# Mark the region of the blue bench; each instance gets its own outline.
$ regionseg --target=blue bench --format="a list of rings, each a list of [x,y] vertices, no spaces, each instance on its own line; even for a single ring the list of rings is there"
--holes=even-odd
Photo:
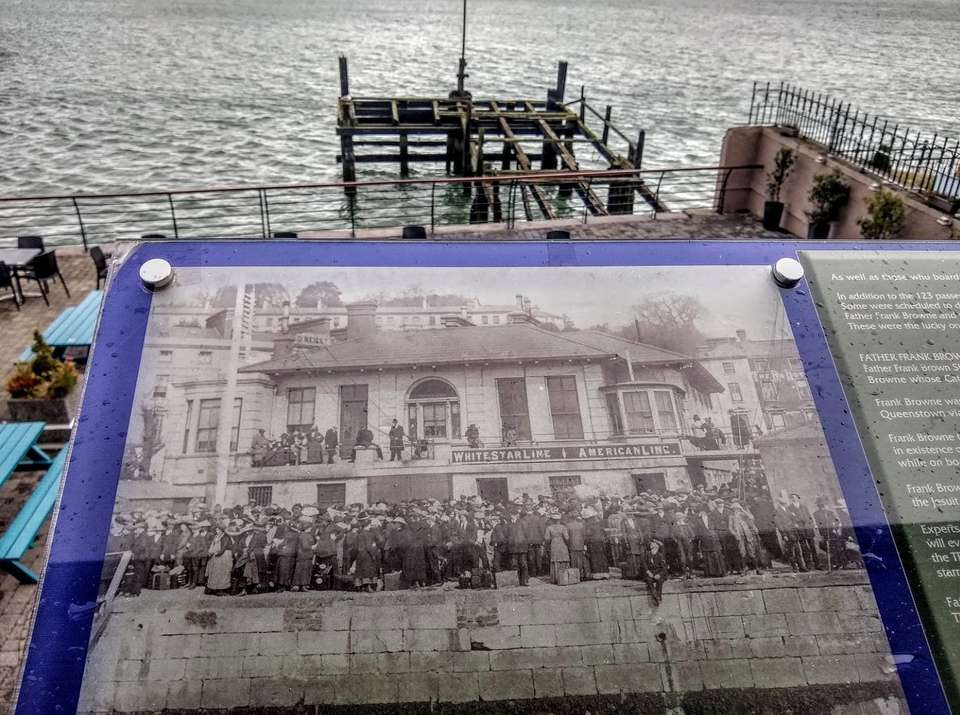
[[[21,563],[21,559],[32,546],[37,534],[56,503],[68,449],[64,448],[54,460],[36,488],[11,524],[0,538],[0,570],[12,575],[22,584],[37,584],[38,576]]]
[[[30,422],[26,423],[13,423],[0,425],[0,487],[14,471],[30,469],[45,469],[50,466],[52,459],[35,444],[43,432],[46,425],[42,422]]]
[[[44,341],[53,349],[55,354],[62,353],[67,347],[88,347],[92,344],[97,321],[103,297],[103,291],[92,291],[79,305],[65,308],[58,316],[42,333]],[[19,356],[20,361],[29,360],[32,355],[32,347],[28,347]]]

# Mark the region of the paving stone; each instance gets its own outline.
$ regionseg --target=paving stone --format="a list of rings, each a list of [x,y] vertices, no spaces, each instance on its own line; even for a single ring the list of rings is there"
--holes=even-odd
[[[716,639],[711,639],[700,642],[704,652],[705,659],[712,660],[726,660],[732,658],[731,641],[726,639],[722,640]]]
[[[440,683],[441,675],[437,673],[427,673],[413,672],[399,680],[398,702],[420,702],[437,701],[439,697]]]
[[[749,663],[751,661],[745,660],[729,660],[701,661],[700,667],[703,678],[704,688],[709,689],[744,688],[754,687],[754,683]]]
[[[594,622],[590,623],[558,624],[556,628],[557,646],[577,646],[588,645],[611,644],[619,641],[619,630],[616,622]]]
[[[785,651],[788,656],[794,656],[819,655],[819,646],[815,636],[786,636],[783,638]]]
[[[322,657],[318,655],[306,656],[291,655],[282,657],[281,676],[289,678],[310,679],[319,677],[327,674],[324,668]]]
[[[166,682],[160,681],[156,682],[126,682],[117,684],[114,702],[114,709],[119,712],[160,711],[165,707],[169,686]]]
[[[475,701],[479,699],[479,673],[449,673],[442,676],[439,681],[439,702],[456,702]]]
[[[752,657],[759,658],[782,658],[786,656],[786,649],[782,637],[766,637],[762,638],[752,638],[748,640],[749,647]]]
[[[846,633],[875,633],[884,631],[879,615],[871,614],[862,611],[858,613],[842,613],[836,614],[839,631]]]
[[[760,657],[749,661],[755,686],[761,688],[786,688],[806,685],[805,673],[801,660],[797,658],[766,658]]]
[[[539,601],[534,612],[533,624],[574,624],[595,623],[600,621],[600,616],[597,598],[584,598],[582,599]]]
[[[280,676],[283,662],[283,656],[250,656],[244,658],[242,664],[242,677],[259,678],[272,678]]]
[[[529,699],[535,697],[534,684],[532,672],[527,670],[503,672],[479,672],[479,694],[484,701]]]
[[[115,681],[137,681],[144,677],[146,668],[145,661],[137,660],[119,660],[114,675]]]
[[[201,702],[201,707],[211,709],[223,709],[244,707],[249,703],[250,695],[251,680],[244,678],[204,680],[202,689]]]
[[[376,653],[397,652],[403,650],[403,630],[371,630],[369,631],[351,631],[349,638],[349,650],[353,653]]]
[[[627,664],[648,662],[650,658],[648,647],[646,644],[636,643],[629,643],[625,644],[615,644],[612,646],[614,655],[614,662],[618,664]]]
[[[415,673],[430,672],[449,672],[453,670],[453,661],[449,653],[437,652],[410,652],[411,672]]]
[[[798,590],[799,589],[792,588],[765,589],[762,596],[766,613],[775,613],[798,612],[803,611]]]
[[[209,678],[213,679],[236,678],[242,677],[243,663],[244,657],[212,657],[210,658],[202,658],[190,661],[190,677],[205,679]]]
[[[403,626],[404,629],[454,629],[458,627],[457,616],[457,609],[455,604],[443,604],[441,605],[429,605],[425,606],[413,605],[406,607],[406,622]]]
[[[488,652],[482,651],[470,651],[468,652],[460,652],[451,654],[453,662],[453,672],[469,672],[490,671],[490,656]]]
[[[764,601],[760,591],[756,590],[737,590],[725,592],[716,592],[715,597],[719,616],[755,615],[764,613]]]
[[[898,679],[897,670],[887,659],[887,655],[883,653],[862,653],[854,655],[858,675],[860,682],[872,682]]]
[[[354,607],[350,619],[350,629],[355,631],[362,630],[401,630],[407,627],[407,623],[405,610],[402,606],[382,607],[364,606],[366,607]]]
[[[202,689],[203,681],[197,678],[191,678],[170,683],[166,701],[166,707],[172,710],[180,709],[185,710],[192,710],[199,709],[201,705]]]
[[[379,673],[392,674],[410,672],[410,654],[405,651],[400,653],[382,653],[377,655],[377,669]]]
[[[623,665],[610,665],[598,666],[594,669],[595,681],[597,689],[600,694],[617,694],[621,692],[656,692],[662,690],[662,684],[659,666],[652,664],[627,664]]]
[[[549,647],[556,646],[556,634],[554,625],[525,625],[520,627],[520,644],[522,648]]]
[[[254,679],[250,681],[250,699],[249,706],[253,708],[262,707],[291,707],[298,704],[305,698],[305,686],[303,682],[294,680],[280,680],[269,678],[267,679]]]
[[[859,682],[859,674],[854,656],[850,655],[838,655],[836,656],[807,656],[802,658],[804,672],[808,683],[812,685],[821,684],[830,684],[853,683]]]
[[[117,683],[113,682],[90,682],[89,684],[85,681],[81,689],[81,694],[78,705],[78,711],[97,711],[104,712],[113,710]],[[168,695],[167,703],[169,707],[177,707],[170,705],[170,696]],[[182,685],[187,681],[181,681],[175,685]],[[199,694],[199,681],[197,681],[197,691]],[[199,706],[199,697],[196,704],[193,708]]]
[[[350,673],[357,674],[376,674],[379,670],[378,654],[356,654],[349,656],[350,662]]]
[[[494,650],[512,648],[518,648],[522,646],[520,626],[500,626],[498,627],[474,628],[467,631],[469,641],[479,643],[486,647]]]
[[[404,630],[403,650],[410,651],[442,651],[455,650],[458,644],[457,631],[453,630],[430,629],[430,630]]]
[[[259,634],[255,633],[216,633],[214,634],[202,634],[201,639],[201,654],[211,656],[256,654],[259,648]]]
[[[333,704],[337,702],[338,690],[342,676],[321,676],[306,682],[304,685],[304,704],[308,706],[315,705]]]
[[[350,656],[343,654],[320,655],[320,663],[321,661],[320,672],[323,675],[337,675],[349,673]]]
[[[345,631],[314,631],[312,632],[301,632],[297,634],[297,641],[296,652],[302,655],[317,655],[347,653],[350,649],[350,633]]]
[[[791,631],[788,625],[787,616],[782,613],[773,613],[771,614],[744,616],[742,619],[744,634],[751,638],[761,638],[791,635]]]
[[[832,613],[787,613],[786,616],[788,630],[790,635],[815,635],[837,633],[847,630],[842,628],[836,614]]]
[[[831,655],[852,654],[873,652],[875,648],[874,638],[869,635],[824,634],[816,636],[820,654],[825,655]]]
[[[146,676],[146,680],[157,681],[170,681],[179,680],[184,677],[187,661],[187,659],[154,659],[149,662]]]
[[[540,698],[562,697],[564,693],[561,675],[560,671],[556,669],[539,669],[532,671],[533,677],[535,697]]]
[[[718,616],[716,617],[698,618],[694,619],[694,625],[696,636],[698,640],[714,638],[739,638],[744,636],[743,618],[736,616]]]
[[[625,621],[633,619],[633,613],[630,597],[600,597],[597,601],[599,615],[601,621]]]
[[[566,668],[561,670],[561,677],[565,695],[569,696],[584,695],[594,695],[598,693],[594,667],[582,667],[580,668]],[[609,667],[623,668],[627,666],[606,666]]]
[[[597,645],[595,646],[584,646],[580,648],[583,664],[587,666],[600,665],[607,665],[616,663],[612,645]]]
[[[703,690],[704,686],[700,662],[693,660],[689,661],[670,663],[668,672],[667,668],[668,664],[660,665],[662,681],[667,682],[668,677],[672,682],[674,690],[685,691]]]
[[[265,633],[260,636],[258,649],[258,653],[262,655],[288,655],[297,651],[297,633]]]
[[[852,589],[815,587],[817,588],[804,588],[798,589],[802,607],[805,612],[834,611],[858,611],[861,607],[861,603],[856,592]]]
[[[553,648],[519,649],[499,651],[489,652],[491,670],[512,670],[571,667],[582,665],[581,652],[579,648],[571,647],[567,648]]]

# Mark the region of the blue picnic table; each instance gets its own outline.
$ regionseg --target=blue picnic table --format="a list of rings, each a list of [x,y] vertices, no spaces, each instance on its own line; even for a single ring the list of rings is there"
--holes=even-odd
[[[92,291],[79,305],[66,308],[59,315],[42,333],[43,339],[53,350],[55,355],[70,347],[88,347],[92,344],[98,316],[103,297],[103,291]],[[19,356],[20,361],[29,360],[32,354],[32,347],[28,347]]]
[[[0,487],[16,469],[45,469],[50,466],[53,460],[41,449],[36,444],[45,427],[45,422],[31,422],[29,423],[20,423],[0,424]]]

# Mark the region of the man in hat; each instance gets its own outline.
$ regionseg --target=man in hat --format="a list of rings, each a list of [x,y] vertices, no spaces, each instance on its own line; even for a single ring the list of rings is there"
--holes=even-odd
[[[395,417],[389,430],[390,448],[391,456],[390,461],[402,461],[402,452],[404,448],[404,442],[405,434],[403,428]]]
[[[827,556],[827,564],[828,570],[840,569],[844,568],[844,541],[840,521],[836,513],[828,507],[829,502],[827,498],[821,495],[816,498],[817,510],[812,514],[821,545]]]
[[[655,606],[660,606],[663,586],[669,575],[669,571],[663,551],[663,543],[655,537],[650,543],[649,551],[645,556],[644,572],[643,574]]]
[[[815,528],[815,522],[807,507],[801,503],[799,494],[793,492],[790,496],[791,503],[786,507],[796,525],[797,539],[803,559],[808,569],[817,569],[816,561],[817,551],[814,538]]]
[[[330,465],[334,464],[334,457],[339,445],[339,441],[336,427],[331,427],[325,434],[323,439],[324,445],[327,455],[327,464]]]
[[[374,439],[373,432],[367,427],[362,427],[357,433],[355,444],[351,453],[351,462],[356,462],[356,454],[358,449],[375,449],[378,457],[381,461],[383,458],[383,454],[382,450],[378,444],[374,443]]]
[[[509,520],[506,525],[507,536],[512,568],[518,570],[519,582],[521,586],[527,586],[529,582],[528,554],[529,546],[525,526],[520,518],[519,509],[511,509]]]

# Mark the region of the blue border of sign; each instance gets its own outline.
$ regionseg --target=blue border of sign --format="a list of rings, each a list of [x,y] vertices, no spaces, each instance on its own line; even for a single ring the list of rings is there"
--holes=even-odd
[[[141,285],[137,268],[149,258],[164,258],[176,267],[316,266],[357,267],[452,267],[740,265],[770,265],[783,256],[795,257],[798,250],[958,250],[954,244],[879,244],[808,242],[648,241],[552,243],[532,242],[476,243],[314,242],[177,242],[139,245],[123,262],[109,286],[87,378],[84,399],[61,495],[15,713],[21,715],[76,712],[108,535],[152,297]],[[950,715],[887,523],[811,298],[804,281],[797,289],[781,291],[827,440],[861,545],[883,559],[887,569],[868,571],[893,653],[913,655],[913,661],[898,667],[911,712],[926,715]]]

